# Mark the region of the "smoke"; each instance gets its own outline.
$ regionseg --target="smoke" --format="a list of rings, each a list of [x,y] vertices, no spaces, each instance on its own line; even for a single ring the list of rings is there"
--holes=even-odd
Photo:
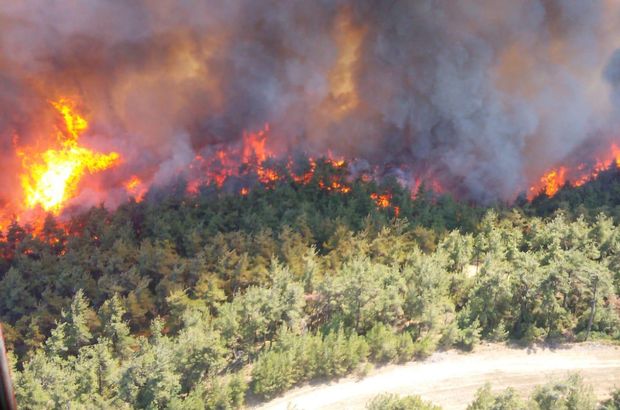
[[[87,138],[90,145],[120,152],[125,162],[104,183],[117,188],[124,177],[133,173],[160,184],[187,168],[194,156],[217,144],[238,142],[244,130],[258,129],[268,122],[282,150],[301,149],[313,154],[329,151],[385,167],[400,167],[412,178],[429,174],[450,191],[479,202],[513,198],[552,166],[580,155],[585,147],[595,151],[613,138],[620,98],[620,57],[614,53],[620,28],[620,5],[614,0],[534,0],[512,1],[480,0],[329,0],[279,2],[271,0],[188,0],[173,2],[162,0],[8,0],[0,3],[0,134],[3,196],[10,196],[16,160],[11,148],[16,134],[23,143],[36,140],[52,120],[46,102],[59,96],[78,96],[93,126]]]

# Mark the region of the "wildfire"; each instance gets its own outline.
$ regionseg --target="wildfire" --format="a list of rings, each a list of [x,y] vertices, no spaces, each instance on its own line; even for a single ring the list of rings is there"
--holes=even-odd
[[[138,176],[134,175],[135,176],[131,176],[129,180],[125,181],[124,186],[125,190],[135,198],[136,202],[140,202],[142,201],[147,190],[142,181]]]
[[[292,157],[278,156],[269,145],[269,124],[257,132],[245,132],[239,144],[231,146],[224,146],[196,156],[189,168],[194,177],[189,179],[187,191],[193,194],[198,193],[201,185],[212,184],[222,189],[230,178],[235,180],[232,186],[237,186],[235,191],[242,196],[247,196],[252,188],[252,180],[268,189],[274,189],[277,183],[291,183],[299,185],[316,184],[320,190],[344,195],[351,193],[352,187],[348,181],[347,161],[342,157],[337,157],[329,150],[326,157],[319,159],[308,157],[306,164],[295,162]],[[369,196],[379,209],[391,209],[397,217],[401,209],[392,203],[392,193],[386,193],[380,194],[374,193]],[[240,179],[244,184],[239,189],[237,184]],[[369,177],[364,173],[361,178]],[[329,169],[327,173],[322,170]]]
[[[56,102],[51,102],[52,106],[62,115],[67,133],[66,137],[71,139],[73,141],[77,141],[81,133],[87,130],[88,126],[88,122],[82,117],[80,115],[73,112],[74,108],[72,102],[66,99],[62,99]],[[62,134],[58,135],[62,137]]]
[[[376,193],[372,193],[370,196],[375,202],[379,207],[385,208],[390,206],[391,196],[388,194],[382,194],[380,195]]]
[[[327,161],[335,168],[341,168],[345,166],[346,162],[346,160],[342,157],[338,157],[333,154],[331,150],[327,150]]]
[[[119,153],[113,152],[106,154],[99,153],[79,145],[78,142],[80,135],[88,129],[88,121],[75,112],[74,103],[67,99],[62,99],[51,103],[62,117],[65,124],[57,129],[57,147],[48,149],[43,152],[36,152],[32,147],[17,151],[21,158],[24,171],[20,176],[21,183],[24,194],[26,209],[33,209],[39,206],[46,211],[58,214],[66,201],[76,196],[79,182],[85,173],[92,174],[109,168],[117,164],[120,158]]]
[[[301,175],[296,175],[293,171],[294,163],[291,159],[286,166],[291,177],[296,183],[304,185],[309,184],[313,179],[316,168],[316,161],[310,157],[309,162],[309,169]]]
[[[264,184],[272,183],[280,179],[280,175],[276,171],[265,165],[265,161],[272,156],[272,152],[267,148],[267,134],[269,130],[268,123],[262,130],[253,133],[244,132],[240,147],[224,145],[217,148],[213,152],[195,156],[194,160],[190,166],[190,179],[188,183],[188,193],[198,194],[199,186],[206,184],[214,184],[220,189],[228,179],[239,175],[244,172],[253,171]],[[240,170],[245,167],[245,171]]]
[[[243,163],[255,163],[259,164],[263,163],[272,153],[266,148],[267,136],[270,127],[267,123],[263,129],[255,133],[244,133],[243,138]]]
[[[337,180],[332,180],[332,181],[326,184],[325,182],[321,181],[319,181],[319,187],[324,190],[337,192],[344,193],[349,193],[351,190],[351,188]]]
[[[187,192],[197,194],[204,185],[211,185],[246,197],[257,185],[267,189],[275,189],[282,184],[290,184],[294,186],[311,185],[327,192],[344,195],[352,192],[354,179],[367,182],[381,173],[378,167],[352,176],[356,166],[350,166],[347,159],[334,155],[329,149],[326,156],[319,158],[306,157],[302,162],[294,161],[290,154],[276,149],[270,139],[270,127],[267,123],[262,129],[254,132],[244,132],[243,137],[234,143],[222,143],[208,147],[196,155],[188,170]],[[117,165],[121,156],[115,152],[101,153],[81,145],[80,138],[90,128],[87,119],[77,112],[75,103],[66,97],[49,103],[57,113],[58,123],[49,140],[39,140],[36,145],[20,147],[18,136],[14,137],[13,142],[23,170],[17,174],[24,194],[15,203],[10,203],[0,210],[0,229],[4,229],[13,220],[24,220],[29,223],[43,215],[43,210],[58,215],[67,202],[78,195],[81,181],[86,174],[93,174]],[[573,167],[563,164],[548,171],[530,188],[528,197],[532,199],[541,192],[552,198],[564,185],[581,186],[611,167],[620,167],[620,147],[612,145],[607,153],[594,161],[583,163]],[[143,175],[132,175],[121,183],[126,192],[138,202],[142,201],[148,189],[148,183],[142,180]],[[394,202],[391,192],[374,192],[368,195],[378,209],[386,209],[398,216],[401,210]],[[413,179],[411,195],[415,197],[423,184],[436,192],[445,191],[439,181],[430,174],[422,174]]]
[[[530,188],[528,198],[532,199],[542,191],[549,197],[553,197],[564,185],[568,184],[575,187],[581,186],[597,177],[602,172],[614,167],[620,167],[620,149],[617,145],[612,144],[607,154],[596,160],[593,165],[584,163],[578,165],[577,167],[571,168],[567,166],[560,166],[549,171],[542,176],[539,183]]]
[[[375,203],[377,207],[385,209],[386,208],[392,207],[394,211],[395,216],[398,217],[400,212],[400,207],[392,205],[392,194],[388,193],[381,194],[375,193],[371,193],[370,197]]]
[[[278,154],[269,144],[270,129],[268,124],[256,132],[246,132],[237,144],[222,144],[196,155],[188,170],[187,193],[197,194],[202,186],[211,184],[224,190],[228,180],[233,179],[230,187],[237,186],[236,192],[245,197],[257,184],[268,189],[274,189],[279,183],[303,185],[315,184],[321,190],[341,194],[350,194],[352,188],[346,160],[327,151],[327,156],[320,159],[308,157],[306,163],[298,163],[289,155]],[[90,128],[87,119],[77,112],[75,103],[67,98],[49,103],[57,111],[59,119],[52,142],[45,141],[47,149],[41,150],[39,145],[20,148],[16,138],[15,143],[17,153],[21,160],[23,171],[18,175],[23,189],[23,204],[2,208],[1,228],[5,228],[10,221],[23,216],[31,222],[43,220],[42,211],[59,214],[67,202],[79,194],[79,184],[85,174],[92,174],[115,166],[121,160],[117,152],[101,153],[80,145],[80,137]],[[137,175],[132,175],[121,184],[122,188],[138,202],[143,201],[149,185]],[[378,208],[392,208],[397,216],[400,208],[391,204],[391,194],[376,195],[372,197]]]
[[[545,190],[546,195],[550,197],[554,196],[558,191],[566,182],[566,171],[567,171],[565,167],[560,167],[559,169],[550,171],[541,178],[541,182],[544,184]]]

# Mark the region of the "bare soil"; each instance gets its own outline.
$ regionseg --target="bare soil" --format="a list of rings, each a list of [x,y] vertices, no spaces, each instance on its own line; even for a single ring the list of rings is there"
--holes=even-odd
[[[479,347],[470,353],[451,351],[436,353],[426,360],[402,365],[391,365],[375,369],[362,379],[351,377],[328,383],[304,386],[290,391],[275,400],[252,407],[261,410],[291,409],[300,410],[323,409],[363,409],[369,400],[381,393],[394,393],[402,395],[416,394],[448,410],[465,409],[477,390],[489,381],[495,391],[512,386],[524,395],[529,394],[535,386],[564,377],[570,373],[577,372],[583,376],[586,382],[592,385],[599,399],[605,399],[611,390],[620,387],[620,346],[597,343],[582,343],[556,347],[520,348],[490,343]]]

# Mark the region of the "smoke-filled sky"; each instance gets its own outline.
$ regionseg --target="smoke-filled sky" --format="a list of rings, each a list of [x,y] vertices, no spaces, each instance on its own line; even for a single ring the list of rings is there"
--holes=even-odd
[[[591,157],[615,138],[620,104],[620,55],[613,52],[620,47],[620,2],[616,0],[291,0],[287,1],[263,0],[3,0],[0,4],[0,188],[3,198],[10,194],[16,161],[12,144],[16,134],[22,144],[36,141],[52,120],[48,100],[63,96],[77,97],[92,125],[88,139],[91,146],[120,151],[124,159],[121,174],[137,173],[162,183],[187,167],[192,158],[214,144],[239,140],[243,131],[257,129],[268,123],[281,147],[301,148],[311,154],[324,153],[329,149],[343,156],[367,159],[371,164],[401,167],[414,175],[432,175],[451,191],[482,201],[513,198],[554,165],[578,157]]]

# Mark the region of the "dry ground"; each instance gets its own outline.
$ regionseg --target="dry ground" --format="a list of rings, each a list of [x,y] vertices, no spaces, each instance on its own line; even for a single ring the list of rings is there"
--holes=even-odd
[[[620,347],[611,345],[595,343],[583,343],[554,348],[542,347],[525,349],[498,345],[482,345],[471,353],[452,351],[437,353],[425,361],[383,367],[373,371],[363,379],[347,378],[335,382],[301,387],[293,390],[278,398],[254,408],[262,410],[273,409],[293,409],[300,410],[323,409],[363,409],[368,401],[376,395],[387,392],[404,395],[416,394],[441,406],[447,410],[464,409],[473,398],[476,390],[487,382],[491,382],[494,389],[501,389],[511,386],[526,395],[536,386],[565,376],[571,372],[579,372],[588,383],[592,384],[598,397],[602,399],[615,387],[620,388]]]

